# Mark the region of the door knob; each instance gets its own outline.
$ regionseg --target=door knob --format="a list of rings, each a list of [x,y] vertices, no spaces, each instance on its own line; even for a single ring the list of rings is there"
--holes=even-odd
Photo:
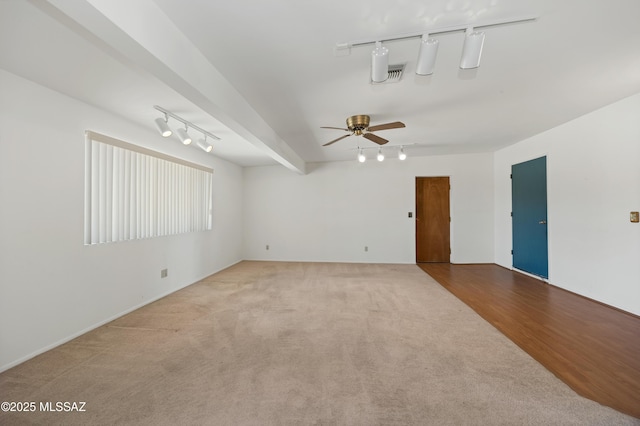
[[[546,220],[543,220],[539,221],[539,224],[545,224],[548,222]]]

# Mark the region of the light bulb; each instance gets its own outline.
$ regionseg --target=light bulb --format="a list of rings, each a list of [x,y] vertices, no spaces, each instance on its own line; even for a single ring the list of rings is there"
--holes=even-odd
[[[382,162],[384,159],[385,158],[380,148],[377,155],[377,160],[380,162]]]
[[[406,152],[405,154],[402,146],[401,148],[398,155],[399,160],[403,161],[404,160],[407,158]]]
[[[359,152],[358,156],[358,160],[361,164],[362,163],[366,161],[366,156],[364,154],[362,149],[360,149]]]

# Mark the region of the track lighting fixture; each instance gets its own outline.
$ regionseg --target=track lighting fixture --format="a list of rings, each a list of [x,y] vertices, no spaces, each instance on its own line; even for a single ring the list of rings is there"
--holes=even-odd
[[[363,152],[362,148],[360,148],[359,153],[357,158],[360,163],[364,163],[366,161],[366,157]]]
[[[483,32],[474,31],[473,28],[468,28],[465,33],[465,38],[460,65],[460,69],[471,69],[479,67],[482,50],[485,36]]]
[[[197,145],[206,152],[208,153],[212,151],[213,147],[212,145],[207,142],[207,135],[204,135],[204,139],[201,139],[196,142]]]
[[[371,82],[380,83],[387,80],[389,72],[388,60],[389,56],[389,50],[381,44],[385,42],[403,40],[421,37],[421,42],[416,67],[416,75],[429,75],[433,73],[439,43],[437,39],[432,38],[433,35],[465,31],[465,40],[460,65],[460,69],[473,69],[479,66],[484,40],[484,32],[477,29],[502,25],[532,21],[536,20],[537,16],[523,16],[515,18],[481,22],[477,22],[471,29],[468,24],[457,25],[441,28],[435,28],[415,33],[407,33],[395,36],[350,42],[337,42],[334,48],[334,55],[339,56],[349,55],[352,47],[376,44],[371,54]]]
[[[398,156],[399,160],[404,161],[407,157],[406,152],[405,154],[404,149],[402,145],[398,154]]]
[[[187,134],[188,128],[187,124],[185,124],[185,128],[183,129],[181,128],[176,131],[177,135],[180,140],[184,145],[188,145],[191,144],[192,140],[188,133]]]
[[[189,129],[195,130],[203,134],[203,138],[195,144],[206,152],[210,152],[213,150],[213,146],[206,141],[208,137],[214,140],[221,140],[219,137],[209,132],[174,114],[167,110],[156,105],[154,108],[164,114],[164,118],[159,118],[155,119],[155,123],[163,137],[170,137],[173,133],[168,125],[168,118],[170,117],[183,124],[186,127],[177,129],[176,133],[180,141],[185,145],[189,145],[192,143],[192,139],[188,132]]]
[[[164,115],[164,120],[161,118],[157,118],[155,121],[158,128],[162,136],[166,138],[172,135],[172,130],[169,128],[168,123],[168,117],[166,113]]]
[[[431,75],[433,72],[439,44],[438,40],[429,37],[429,33],[422,36],[415,74],[422,75]]]
[[[378,83],[383,82],[388,79],[388,49],[382,45],[382,43],[378,41],[375,48],[371,54],[371,79],[374,83]]]
[[[377,160],[380,162],[384,161],[384,157],[385,158],[381,148],[379,148],[377,156]]]

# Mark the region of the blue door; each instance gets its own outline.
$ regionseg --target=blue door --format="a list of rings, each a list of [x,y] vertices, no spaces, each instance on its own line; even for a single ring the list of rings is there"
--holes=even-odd
[[[518,269],[548,279],[547,211],[546,156],[512,166],[512,214],[513,254],[513,267]]]

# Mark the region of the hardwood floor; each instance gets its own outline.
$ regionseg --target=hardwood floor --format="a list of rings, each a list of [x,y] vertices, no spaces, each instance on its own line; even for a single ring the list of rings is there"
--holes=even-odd
[[[456,265],[440,263],[420,263],[420,267],[442,285],[568,385],[579,394],[630,415],[640,418],[640,318],[555,287],[525,275],[492,264],[472,265]]]

